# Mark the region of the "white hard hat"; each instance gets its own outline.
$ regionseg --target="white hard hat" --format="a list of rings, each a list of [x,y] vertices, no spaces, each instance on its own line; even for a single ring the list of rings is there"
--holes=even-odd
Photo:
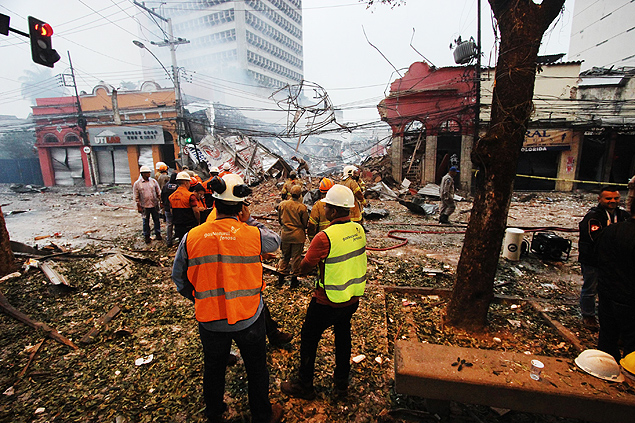
[[[351,176],[356,169],[357,171],[357,167],[352,165],[348,165],[344,167],[343,171],[343,175],[346,176]]]
[[[166,166],[167,169],[167,165],[164,162],[160,161],[155,164],[155,169],[157,170],[161,170],[162,166]]]
[[[348,208],[352,208],[355,207],[355,200],[353,192],[347,187],[343,185],[337,184],[328,190],[324,199],[321,200],[321,201],[331,205]]]
[[[179,172],[176,177],[176,180],[183,180],[190,181],[191,179],[191,178],[187,171],[181,171],[183,172]]]
[[[581,369],[590,374],[603,380],[621,382],[624,380],[624,376],[621,374],[620,367],[611,355],[603,351],[595,349],[587,349],[579,354],[574,363]]]
[[[251,193],[251,189],[246,185],[244,183],[243,178],[236,174],[227,174],[220,178],[213,178],[210,183],[214,193],[211,195],[216,199],[234,203],[243,202],[247,196]]]
[[[210,170],[210,173],[220,173],[220,172],[219,168],[214,166],[214,168],[213,166]]]
[[[144,173],[146,172],[150,173],[151,171],[151,169],[147,166],[141,166],[140,171],[140,173]]]
[[[227,161],[226,163],[224,163],[222,167],[224,171],[225,170],[230,170],[231,166]]]

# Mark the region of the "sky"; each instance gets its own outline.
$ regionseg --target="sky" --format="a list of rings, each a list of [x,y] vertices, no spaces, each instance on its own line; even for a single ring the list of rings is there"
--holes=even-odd
[[[325,88],[334,106],[343,110],[345,122],[367,122],[379,120],[376,105],[388,92],[389,84],[405,72],[412,62],[426,59],[438,67],[454,65],[450,43],[460,35],[463,39],[476,38],[476,0],[409,0],[403,5],[394,8],[380,4],[369,8],[356,0],[303,0],[304,78]],[[49,23],[54,28],[53,45],[62,58],[50,72],[50,77],[69,72],[69,51],[76,71],[78,89],[89,92],[100,80],[119,88],[121,81],[139,82],[144,79],[141,69],[142,57],[146,52],[133,45],[132,40],[140,40],[150,47],[150,41],[161,41],[163,37],[159,29],[143,19],[145,13],[128,0],[2,0],[0,13],[10,16],[10,27],[27,32],[27,16],[33,16]],[[11,33],[8,37],[0,34],[0,84],[0,115],[11,115],[24,118],[31,112],[31,101],[22,97],[21,87],[25,77],[32,73],[49,72],[48,68],[32,63],[28,38]],[[563,11],[544,37],[540,54],[567,53],[575,0],[567,0]],[[482,0],[482,65],[495,65],[494,21],[487,0]],[[28,87],[28,94],[37,95],[46,91],[43,86]],[[163,72],[157,65],[156,76]],[[137,24],[142,18],[143,26]]]

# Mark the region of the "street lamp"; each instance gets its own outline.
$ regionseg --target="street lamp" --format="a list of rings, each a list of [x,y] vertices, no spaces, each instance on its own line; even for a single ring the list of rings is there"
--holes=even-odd
[[[154,57],[164,70],[170,79],[173,83],[174,85],[174,79],[170,73],[165,67],[155,54],[150,50],[141,42],[137,40],[132,40],[133,44],[138,47],[147,51]],[[178,87],[177,89],[175,84],[175,89],[178,94]]]

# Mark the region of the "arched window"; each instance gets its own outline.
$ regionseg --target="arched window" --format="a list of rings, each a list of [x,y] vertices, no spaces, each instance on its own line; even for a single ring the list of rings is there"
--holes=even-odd
[[[58,143],[59,141],[59,140],[55,134],[53,134],[49,133],[44,136],[43,141],[45,143]]]
[[[65,135],[64,140],[65,143],[76,143],[80,142],[80,138],[79,137],[76,133],[70,132]]]
[[[448,120],[440,124],[439,128],[439,132],[442,133],[460,133],[461,131],[461,127],[460,123],[455,120]]]

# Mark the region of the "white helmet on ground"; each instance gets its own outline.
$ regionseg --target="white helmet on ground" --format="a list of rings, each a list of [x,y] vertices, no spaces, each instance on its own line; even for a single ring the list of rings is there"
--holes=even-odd
[[[355,207],[355,200],[353,192],[349,188],[345,186],[340,184],[336,184],[328,190],[324,199],[321,200],[321,201],[331,205],[347,208],[351,208]]]
[[[343,172],[343,176],[346,177],[351,176],[357,168],[357,167],[352,165],[348,165],[344,167]]]
[[[212,195],[215,199],[227,202],[234,203],[244,202],[245,198],[251,193],[251,188],[248,187],[240,176],[236,174],[227,174],[220,178],[213,178],[210,183],[210,187],[214,192]]]
[[[187,171],[182,171],[177,174],[176,179],[177,181],[182,180],[190,181],[191,179],[191,178]]]
[[[151,169],[147,166],[141,166],[140,169],[140,173],[151,173]]]
[[[594,376],[604,380],[622,382],[624,378],[620,371],[620,367],[611,355],[603,351],[595,349],[587,349],[579,354],[579,355],[575,360],[575,364],[584,371]]]

